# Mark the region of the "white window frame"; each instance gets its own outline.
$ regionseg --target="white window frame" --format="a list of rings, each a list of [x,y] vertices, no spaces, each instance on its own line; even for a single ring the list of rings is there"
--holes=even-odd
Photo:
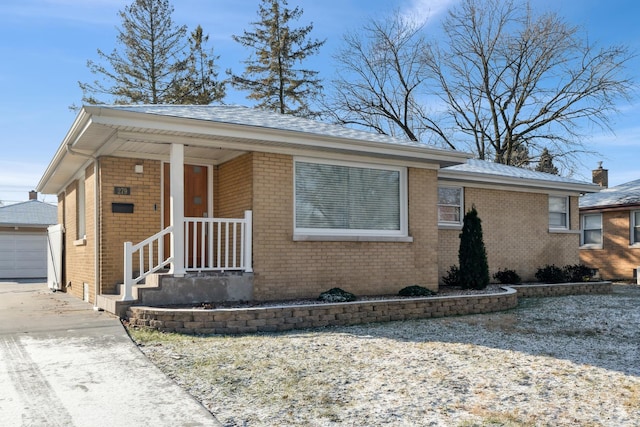
[[[401,167],[346,161],[299,157],[294,157],[293,180],[293,193],[294,198],[293,211],[294,240],[331,240],[398,241],[409,242],[413,240],[408,235],[408,200],[407,167]],[[336,229],[318,228],[297,228],[296,195],[296,167],[298,163],[310,163],[341,166],[347,167],[386,170],[399,173],[399,223],[399,230],[393,230]]]
[[[548,195],[548,212],[549,230],[555,231],[560,230],[560,231],[565,230],[570,230],[570,200],[569,196]],[[564,199],[565,208],[564,213],[566,217],[566,225],[562,226],[551,225],[550,220],[550,213],[551,215],[550,207],[552,198],[560,199]]]
[[[437,205],[438,225],[442,227],[451,227],[458,228],[462,227],[464,216],[464,187],[459,186],[443,185],[438,185],[438,190],[441,188],[445,188],[456,189],[460,191],[460,206],[456,205],[440,204],[439,198]],[[460,208],[459,221],[444,221],[440,220],[440,206],[455,206]]]
[[[86,197],[85,180],[81,178],[77,180],[76,191],[76,214],[77,234],[76,238],[79,240],[86,239]]]
[[[640,227],[640,223],[636,223],[636,214],[640,215],[640,210],[634,210],[630,211],[630,246],[639,247],[640,247],[640,240],[636,241],[634,235],[634,231],[636,227]]]
[[[580,232],[580,243],[582,249],[602,249],[604,236],[603,229],[603,218],[602,213],[586,213],[580,215],[580,225],[581,223]],[[600,229],[601,243],[585,243],[585,230],[595,230]],[[587,228],[586,225],[587,221],[586,220],[587,217],[595,217],[599,217],[599,228]]]

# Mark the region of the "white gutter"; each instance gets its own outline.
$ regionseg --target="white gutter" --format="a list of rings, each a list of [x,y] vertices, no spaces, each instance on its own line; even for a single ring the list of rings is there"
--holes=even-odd
[[[482,184],[507,185],[507,186],[524,187],[543,189],[551,189],[571,191],[582,193],[589,193],[598,192],[600,188],[597,184],[549,180],[514,177],[496,174],[442,169],[438,173],[438,179],[454,181],[459,181],[472,182]]]
[[[257,141],[279,145],[305,146],[309,148],[342,151],[358,151],[364,154],[375,154],[418,159],[455,164],[465,163],[469,159],[473,157],[470,153],[441,149],[408,141],[404,145],[401,141],[396,144],[392,142],[384,142],[307,132],[300,130],[293,130],[217,121],[113,109],[106,107],[90,106],[84,108],[93,115],[91,122],[108,126],[116,126],[128,128],[150,128],[156,130],[214,137],[233,138]],[[222,148],[234,148],[234,143],[226,141],[228,145]],[[225,141],[216,141],[222,145]]]

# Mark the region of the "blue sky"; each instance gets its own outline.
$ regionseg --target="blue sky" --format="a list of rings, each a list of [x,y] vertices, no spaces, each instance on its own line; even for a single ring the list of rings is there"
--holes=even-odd
[[[118,14],[131,0],[3,0],[0,5],[0,70],[0,202],[27,201],[28,191],[34,188],[76,116],[67,108],[73,104],[80,104],[82,95],[77,81],[90,82],[94,76],[87,71],[86,60],[98,58],[95,51],[99,48],[109,53],[116,45],[116,29],[121,23]],[[347,31],[357,29],[371,17],[381,17],[397,9],[412,16],[428,18],[427,28],[435,31],[441,16],[455,0],[289,0],[289,7],[299,6],[305,11],[300,25],[314,22],[313,37],[328,40],[319,55],[307,64],[311,68],[319,70],[326,83],[332,77],[331,56],[339,46],[342,35]],[[221,74],[228,67],[239,73],[248,52],[232,40],[231,36],[249,28],[249,23],[256,20],[258,0],[173,0],[175,24],[186,24],[190,32],[199,23],[210,36],[210,42],[218,55]],[[572,24],[583,25],[592,41],[602,45],[625,44],[640,53],[640,27],[636,22],[640,14],[640,3],[635,0],[565,0],[561,2],[549,0],[531,0],[534,8],[557,12]],[[640,170],[637,166],[640,155],[640,92],[632,102],[620,106],[622,114],[611,119],[615,133],[596,133],[585,144],[600,154],[586,157],[574,178],[590,180],[591,171],[601,159],[609,172],[610,186],[640,178]],[[249,105],[242,93],[230,91],[226,102]],[[636,58],[630,65],[629,71],[640,84],[640,59]],[[55,195],[41,195],[40,200],[55,202]]]

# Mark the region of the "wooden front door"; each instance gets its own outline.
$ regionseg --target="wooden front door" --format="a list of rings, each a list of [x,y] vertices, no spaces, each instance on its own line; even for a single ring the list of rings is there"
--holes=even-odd
[[[209,216],[208,208],[209,204],[208,199],[208,166],[189,165],[184,164],[184,214],[185,218],[190,217],[200,218]],[[163,191],[164,205],[164,223],[166,228],[170,223],[170,164],[164,163],[164,187]],[[202,253],[200,244],[194,252],[192,245],[185,247],[185,252],[187,256],[187,262],[185,266],[194,268],[200,266],[200,262]],[[193,242],[195,237],[200,238],[200,228],[191,226],[184,232],[188,233],[188,241]],[[169,249],[169,237],[165,238],[165,247]]]

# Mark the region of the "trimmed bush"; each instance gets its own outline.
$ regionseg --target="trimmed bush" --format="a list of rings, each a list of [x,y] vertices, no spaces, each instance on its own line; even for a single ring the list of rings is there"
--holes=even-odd
[[[344,302],[355,301],[356,299],[355,295],[349,292],[343,290],[339,288],[333,288],[320,294],[318,300],[325,302]]]
[[[540,281],[540,282],[552,284],[565,282],[565,273],[563,269],[554,265],[545,265],[544,267],[540,267],[535,274],[536,279]]]
[[[582,264],[576,264],[574,265],[568,265],[564,267],[565,280],[568,282],[583,282],[590,281],[593,277],[593,270],[590,268]]]
[[[419,296],[431,296],[437,294],[430,289],[417,285],[413,285],[404,288],[400,290],[398,294],[401,296],[406,296],[410,297]]]
[[[449,286],[459,286],[460,284],[460,278],[459,269],[456,265],[451,265],[445,276],[442,276],[442,280],[444,285]]]
[[[521,284],[521,277],[513,270],[505,269],[503,270],[499,270],[498,272],[494,273],[493,278],[497,280],[500,284]]]

